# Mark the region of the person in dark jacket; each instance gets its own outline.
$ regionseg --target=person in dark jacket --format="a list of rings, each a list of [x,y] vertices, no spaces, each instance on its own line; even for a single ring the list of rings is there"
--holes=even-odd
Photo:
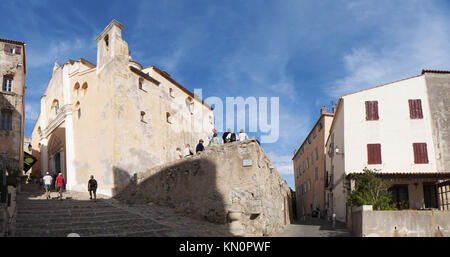
[[[205,142],[201,139],[200,138],[199,142],[196,147],[196,153],[199,154],[200,154],[201,151],[204,151],[204,147],[203,142]]]
[[[91,174],[90,179],[88,182],[88,189],[90,196],[91,201],[92,199],[92,193],[94,196],[94,201],[96,201],[96,195],[97,185],[97,181],[95,180],[93,174],[92,176]]]
[[[227,131],[223,133],[222,140],[223,138],[223,143],[225,143],[229,142],[229,140],[227,141],[228,134],[232,133],[231,132],[231,129],[227,129]]]

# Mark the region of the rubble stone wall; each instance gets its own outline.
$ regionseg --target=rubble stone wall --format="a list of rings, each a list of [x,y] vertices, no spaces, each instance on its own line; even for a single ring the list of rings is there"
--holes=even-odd
[[[171,207],[183,214],[199,219],[204,219],[214,223],[231,225],[230,213],[239,213],[238,218],[231,232],[237,235],[262,236],[272,235],[282,230],[291,220],[292,212],[289,188],[260,146],[254,139],[241,142],[237,142],[208,147],[201,154],[188,157],[153,168],[141,173],[137,173],[130,183],[114,197],[126,203],[132,204],[152,202]],[[240,231],[235,230],[237,224]]]

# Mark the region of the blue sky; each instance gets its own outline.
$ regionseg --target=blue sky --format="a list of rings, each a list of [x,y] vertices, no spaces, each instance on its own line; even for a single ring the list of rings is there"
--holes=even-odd
[[[206,0],[172,1],[21,1],[9,0],[7,8],[18,15],[3,15],[0,19],[0,38],[23,41],[27,44],[27,80],[25,136],[31,136],[31,132],[39,111],[40,99],[50,78],[55,58],[61,64],[70,59],[84,58],[96,64],[96,38],[111,20],[115,19],[124,25],[123,37],[128,43],[131,55],[145,67],[154,65],[170,73],[173,78],[193,92],[194,88],[203,88],[203,98],[214,96],[246,97],[255,96],[280,97],[280,137],[276,143],[262,145],[290,187],[294,189],[292,162],[293,151],[298,148],[311,128],[319,117],[319,108],[324,105],[330,110],[332,101],[337,102],[338,97],[345,93],[420,74],[421,69],[450,69],[450,1],[347,1],[302,1],[298,0],[268,1],[217,1]]]

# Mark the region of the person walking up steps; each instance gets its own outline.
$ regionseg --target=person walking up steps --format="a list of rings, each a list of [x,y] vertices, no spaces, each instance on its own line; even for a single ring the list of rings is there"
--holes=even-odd
[[[50,199],[50,192],[52,181],[53,180],[52,176],[49,175],[49,172],[46,172],[46,174],[43,178],[45,193],[45,194],[47,200]]]
[[[63,187],[65,182],[63,177],[62,174],[63,173],[59,173],[57,178],[56,179],[56,191],[59,192],[60,199],[62,202],[63,198],[62,200],[63,191]]]
[[[92,176],[91,174],[90,179],[88,182],[88,189],[90,196],[91,201],[92,199],[92,192],[94,196],[94,201],[96,201],[96,195],[97,185],[97,181],[95,180],[93,174]]]

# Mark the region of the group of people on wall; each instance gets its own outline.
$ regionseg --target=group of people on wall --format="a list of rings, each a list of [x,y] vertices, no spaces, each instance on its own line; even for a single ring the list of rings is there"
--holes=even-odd
[[[247,135],[242,128],[237,135],[231,129],[227,129],[227,131],[223,133],[222,138],[218,136],[216,127],[214,128],[211,133],[208,137],[209,142],[207,146],[212,146],[217,145],[239,141],[243,141],[249,139],[248,135]],[[181,159],[188,156],[195,155],[191,148],[190,144],[186,144],[183,150],[179,147],[176,148],[176,159]],[[200,154],[205,148],[203,139],[200,139],[196,147],[195,152],[196,154]]]

